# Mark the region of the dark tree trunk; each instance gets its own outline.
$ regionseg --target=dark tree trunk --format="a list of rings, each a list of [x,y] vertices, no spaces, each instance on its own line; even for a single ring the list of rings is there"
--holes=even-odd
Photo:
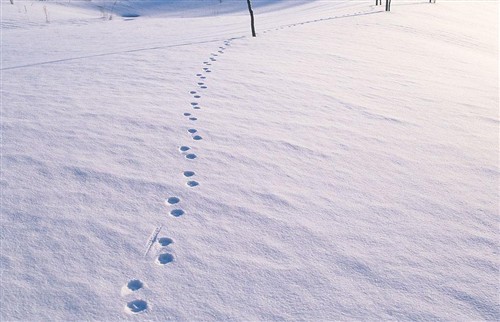
[[[390,11],[391,0],[386,0],[386,4],[385,11]]]
[[[252,37],[256,37],[255,27],[254,20],[254,16],[252,7],[251,2],[251,0],[247,0],[248,7],[251,19],[251,23]]]

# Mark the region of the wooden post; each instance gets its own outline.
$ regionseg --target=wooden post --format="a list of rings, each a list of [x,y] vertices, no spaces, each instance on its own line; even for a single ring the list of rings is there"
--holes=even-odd
[[[254,16],[252,7],[251,2],[251,0],[247,0],[248,7],[251,19],[251,23],[252,37],[256,37],[255,27],[254,22]]]

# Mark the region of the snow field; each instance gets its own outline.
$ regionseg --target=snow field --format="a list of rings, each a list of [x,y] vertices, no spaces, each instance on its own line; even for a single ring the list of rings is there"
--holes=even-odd
[[[2,251],[2,319],[96,319],[100,320],[147,319],[204,320],[461,319],[498,320],[498,207],[498,71],[496,36],[490,29],[495,22],[496,3],[395,4],[389,15],[365,4],[317,2],[272,10],[262,8],[259,38],[240,38],[249,31],[236,13],[214,18],[151,18],[83,24],[55,22],[48,26],[24,26],[15,20],[3,39],[14,45],[3,48]],[[203,37],[195,27],[207,30]]]

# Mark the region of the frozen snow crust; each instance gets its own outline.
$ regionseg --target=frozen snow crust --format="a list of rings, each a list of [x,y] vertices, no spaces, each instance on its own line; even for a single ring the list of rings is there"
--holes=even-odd
[[[494,2],[394,2],[391,14],[368,2],[330,1],[277,1],[256,3],[257,38],[251,39],[243,1],[119,2],[111,11],[110,2],[2,2],[2,132],[1,279],[0,320],[310,320],[499,320],[498,285],[498,4]]]

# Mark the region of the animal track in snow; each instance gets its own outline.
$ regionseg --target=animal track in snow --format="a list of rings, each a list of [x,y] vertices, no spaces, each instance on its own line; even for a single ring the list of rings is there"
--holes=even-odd
[[[172,254],[168,253],[162,253],[164,254],[160,254],[157,259],[157,263],[161,265],[165,265],[169,263],[173,262],[174,258]]]
[[[159,244],[164,247],[169,245],[173,243],[173,240],[171,238],[163,237],[161,238],[159,238],[158,241]]]
[[[170,211],[170,215],[171,215],[175,217],[179,217],[185,214],[185,212],[181,209],[175,209]]]
[[[141,289],[144,287],[144,283],[141,281],[137,279],[131,279],[127,284],[123,286],[121,290],[121,294],[122,296],[126,296],[132,294],[132,293]]]
[[[166,201],[169,205],[173,205],[179,203],[180,201],[181,200],[177,197],[169,197]]]
[[[133,279],[135,280],[130,280],[127,284],[127,286],[128,290],[133,291],[131,292],[136,291],[142,288],[143,288],[144,285],[143,282],[137,279]]]
[[[148,303],[142,299],[134,299],[126,304],[125,308],[126,312],[133,314],[137,314],[145,312],[149,310]],[[122,289],[126,294],[130,294],[144,288],[144,283],[138,279],[132,279]],[[160,253],[156,259],[156,263],[160,265],[165,265],[174,261],[174,256],[170,253]],[[157,241],[160,246],[166,247],[174,243],[171,238],[164,237],[156,239],[157,234],[160,230],[155,230],[156,234],[152,240],[151,244]],[[179,149],[184,154],[187,159],[192,160],[197,158],[197,154],[186,152],[192,149],[188,146],[180,146]],[[217,61],[216,57],[220,55],[211,52],[209,60],[203,62],[204,66],[212,66],[213,62]],[[179,217],[184,215],[185,211],[179,208],[176,208],[169,211],[169,214],[175,217]],[[170,197],[166,199],[166,204],[169,206],[177,205],[181,200],[177,197]],[[197,134],[197,129],[191,128],[187,130],[192,136],[193,140],[202,140],[201,136]],[[231,40],[226,40],[224,43],[225,46],[220,46],[217,52],[222,55],[225,49],[230,46]],[[185,184],[189,187],[195,187],[201,185],[196,180],[188,180]],[[188,178],[195,176],[195,171],[183,171],[183,177]],[[200,99],[202,97],[195,89],[188,92],[196,99]],[[198,119],[188,112],[182,114],[191,121],[197,121]],[[201,109],[198,102],[191,102],[192,109]],[[203,81],[197,83],[200,89],[206,89],[208,88]],[[204,81],[207,77],[201,73],[195,75]],[[208,67],[202,68],[207,74],[213,71]]]
[[[193,109],[198,110],[202,108],[199,106],[193,106]]]
[[[130,313],[135,314],[143,312],[147,310],[148,306],[147,302],[143,300],[139,299],[137,299],[127,303],[126,308],[126,310]]]

